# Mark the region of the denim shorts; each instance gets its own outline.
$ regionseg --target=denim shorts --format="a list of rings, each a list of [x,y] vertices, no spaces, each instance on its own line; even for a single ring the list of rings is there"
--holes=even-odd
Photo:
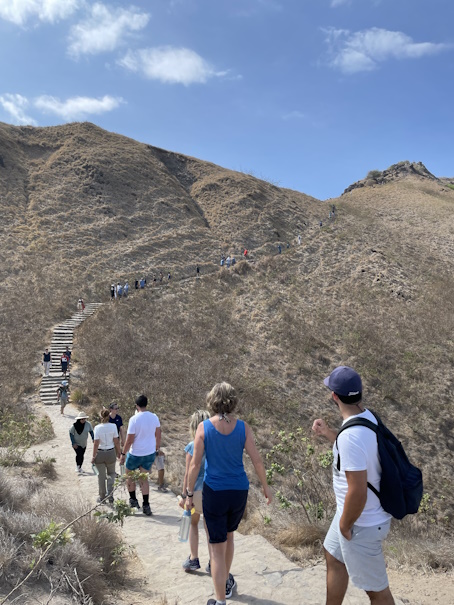
[[[203,485],[203,515],[208,531],[210,543],[224,543],[227,539],[227,533],[234,532],[237,528],[243,516],[247,501],[248,494],[248,490],[222,490],[218,491],[212,490],[205,482]]]
[[[156,453],[151,454],[144,456],[134,456],[128,452],[125,463],[126,469],[132,471],[142,468],[149,472],[153,463],[155,459]]]
[[[353,525],[351,540],[346,540],[340,532],[339,525],[340,515],[336,512],[324,542],[324,548],[335,558],[345,564],[350,579],[357,588],[367,591],[378,592],[387,588],[389,584],[386,571],[386,567],[381,544],[388,534],[390,529],[391,519],[377,525],[368,527]]]

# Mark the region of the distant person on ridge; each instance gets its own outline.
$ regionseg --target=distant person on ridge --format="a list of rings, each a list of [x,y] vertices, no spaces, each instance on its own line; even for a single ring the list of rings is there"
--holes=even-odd
[[[245,247],[243,254],[245,260],[246,258],[247,260],[248,251]]]
[[[49,348],[46,348],[44,353],[43,354],[43,359],[42,364],[44,368],[44,376],[49,376],[49,374],[51,366],[51,354],[48,349]]]
[[[112,300],[116,299],[115,298],[115,286],[113,283],[110,288],[111,301]]]
[[[281,254],[282,250],[281,246],[279,243],[277,247],[278,253],[279,254]]]
[[[117,285],[117,297],[120,298],[122,297],[123,293],[123,289],[122,285],[118,282]]]
[[[140,279],[139,286],[140,284],[140,289],[144,289],[145,287],[145,279],[143,277]]]
[[[126,297],[128,296],[129,290],[129,286],[128,281],[126,281],[123,289],[124,295]]]
[[[231,265],[234,266],[236,264],[236,260],[234,256],[232,255],[231,261]]]
[[[200,278],[200,268],[198,264],[196,267],[196,277],[199,278]]]
[[[227,268],[230,268],[231,262],[230,254],[226,259],[226,264]]]
[[[139,287],[139,282],[136,278],[135,280],[135,289],[137,290]]]
[[[299,233],[297,240],[298,238],[298,244],[300,245],[302,241],[301,235]]]
[[[120,458],[120,464],[125,464],[127,473],[130,474],[134,471],[139,470],[143,473],[149,473],[157,452],[160,448],[161,438],[161,431],[159,419],[156,415],[147,410],[148,398],[144,395],[140,395],[135,401],[137,413],[130,418],[128,427],[126,440]],[[143,513],[149,517],[152,513],[149,502],[149,485],[148,478],[139,482],[143,498]],[[131,508],[140,508],[136,493],[136,485],[133,479],[127,478],[127,486],[130,497],[129,503]]]
[[[366,591],[373,605],[395,605],[389,588],[385,562],[381,544],[390,531],[391,515],[384,510],[377,495],[368,487],[368,482],[379,491],[382,470],[378,453],[377,437],[374,431],[364,426],[353,426],[338,435],[338,431],[328,427],[324,420],[316,419],[312,428],[316,435],[323,436],[333,444],[333,484],[337,506],[336,513],[324,541],[324,546],[327,569],[327,604],[339,605],[343,602],[349,579],[358,588]],[[344,423],[353,417],[364,418],[377,425],[377,419],[367,408],[362,407],[362,382],[360,376],[351,367],[339,366],[324,380],[324,384],[330,389],[332,399],[339,411]]]

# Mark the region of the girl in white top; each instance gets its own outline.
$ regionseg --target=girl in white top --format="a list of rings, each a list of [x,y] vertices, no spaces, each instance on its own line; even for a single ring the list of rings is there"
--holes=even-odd
[[[109,423],[109,409],[103,409],[100,413],[101,423],[94,427],[94,432],[93,453],[92,462],[96,467],[98,474],[99,501],[104,500],[108,495],[110,503],[113,503],[113,490],[116,474],[115,470],[116,462],[116,458],[120,458],[120,446],[117,427],[114,423]],[[106,487],[106,479],[107,481],[107,490]]]

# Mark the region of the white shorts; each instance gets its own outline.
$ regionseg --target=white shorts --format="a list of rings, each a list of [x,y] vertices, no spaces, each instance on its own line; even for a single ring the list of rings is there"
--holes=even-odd
[[[346,540],[339,530],[340,515],[336,513],[324,541],[324,548],[335,558],[345,564],[350,579],[355,586],[366,591],[379,592],[387,588],[389,584],[386,570],[386,566],[383,554],[382,543],[389,533],[391,520],[378,525],[368,527],[353,525],[351,540]]]

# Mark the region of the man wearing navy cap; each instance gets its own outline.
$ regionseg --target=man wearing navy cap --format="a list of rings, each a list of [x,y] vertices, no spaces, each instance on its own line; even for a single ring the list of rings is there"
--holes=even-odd
[[[376,433],[364,426],[353,426],[337,435],[337,430],[329,428],[323,419],[316,419],[311,429],[318,435],[327,438],[333,445],[333,484],[337,506],[336,513],[324,542],[325,555],[327,567],[327,605],[342,605],[350,577],[355,586],[366,591],[373,605],[395,605],[389,587],[382,547],[382,543],[390,529],[391,515],[384,511],[377,496],[367,485],[368,482],[379,491],[381,474]],[[338,366],[323,382],[330,389],[332,399],[337,406],[344,423],[354,416],[367,419],[377,425],[376,417],[362,406],[362,382],[358,372],[347,366]],[[338,458],[341,466],[338,471]]]

